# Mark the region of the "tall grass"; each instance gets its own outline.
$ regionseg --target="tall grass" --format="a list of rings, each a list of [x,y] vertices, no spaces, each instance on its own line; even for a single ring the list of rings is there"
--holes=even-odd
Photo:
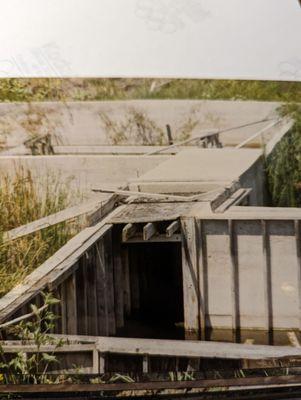
[[[90,79],[81,79],[32,78],[34,79],[0,79],[0,101],[10,102],[17,101],[74,101],[146,99],[222,99],[276,101],[300,101],[301,95],[301,82],[255,81],[176,79],[169,80],[159,79],[154,80],[159,84],[152,90],[153,79]]]
[[[280,112],[281,116],[290,116],[294,121],[294,125],[290,132],[286,134],[284,138],[278,143],[276,147],[266,161],[267,180],[270,197],[271,205],[281,207],[301,207],[301,106],[297,104],[287,104],[281,107]]]
[[[12,242],[4,242],[3,233],[17,227],[62,210],[70,205],[72,193],[69,190],[68,186],[60,182],[59,178],[48,176],[43,180],[38,182],[34,181],[30,172],[20,168],[13,177],[6,175],[0,176],[0,296],[2,296],[20,282],[31,272],[53,254],[73,236],[78,231],[79,227],[77,223],[65,222],[45,229],[36,233],[18,239]]]

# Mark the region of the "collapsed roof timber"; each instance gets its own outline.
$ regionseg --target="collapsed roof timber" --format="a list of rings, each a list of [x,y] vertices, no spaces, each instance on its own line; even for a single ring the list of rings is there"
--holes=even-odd
[[[61,301],[54,311],[60,318],[53,334],[69,336],[70,342],[79,344],[69,352],[87,353],[84,363],[86,370],[98,372],[114,368],[114,362],[106,364],[106,354],[145,356],[141,367],[146,372],[150,367],[149,356],[159,356],[191,359],[210,358],[259,360],[301,355],[300,347],[279,346],[287,341],[287,331],[299,331],[300,323],[301,285],[300,228],[301,213],[299,209],[273,208],[266,207],[262,150],[243,147],[249,142],[245,140],[233,147],[215,148],[186,147],[175,150],[175,154],[159,155],[122,156],[103,156],[103,162],[125,163],[125,158],[130,157],[132,162],[142,164],[140,176],[128,176],[124,182],[109,187],[95,183],[93,189],[95,194],[89,202],[6,233],[6,240],[12,240],[76,216],[86,215],[88,226],[0,300],[0,321],[3,326],[29,312],[29,303],[41,304],[41,290],[52,290]],[[291,127],[291,121],[281,120],[259,129],[252,139],[261,134],[266,143],[264,152],[271,153],[275,145]],[[266,346],[241,345],[247,340],[254,340]],[[231,341],[235,343],[214,345],[209,341]],[[36,163],[41,157],[32,157],[29,162]],[[67,368],[75,362],[68,357]],[[192,340],[202,340],[196,345]],[[133,168],[126,171],[132,174]]]

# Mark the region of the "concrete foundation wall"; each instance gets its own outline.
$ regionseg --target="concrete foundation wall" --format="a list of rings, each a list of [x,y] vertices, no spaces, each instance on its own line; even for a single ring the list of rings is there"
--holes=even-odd
[[[295,329],[300,330],[300,238],[299,225],[292,220],[232,220],[232,231],[227,219],[199,221],[200,231],[197,237],[197,248],[200,253],[199,268],[200,290],[200,303],[205,305],[205,312],[207,316],[207,327],[232,329],[234,321],[238,321],[238,326],[242,329],[259,329],[264,330]]]
[[[251,188],[252,190],[249,197],[249,206],[262,206],[266,205],[267,194],[266,189],[266,184],[265,186],[266,181],[264,167],[264,161],[262,157],[259,157],[257,161],[245,172],[241,176],[239,180],[241,187],[246,188]]]
[[[59,176],[61,182],[68,181],[74,187],[83,191],[90,190],[91,187],[105,186],[116,187],[125,185],[128,179],[132,178],[136,178],[165,161],[170,156],[155,156],[143,157],[143,162],[140,156],[98,156],[93,156],[6,156],[0,157],[0,173],[9,174],[14,174],[18,168],[23,167],[31,171],[35,177],[39,178],[49,176]]]
[[[0,120],[1,126],[5,127],[6,137],[6,142],[9,147],[19,146],[34,133],[42,134],[50,133],[58,138],[58,144],[66,146],[101,145],[116,144],[113,139],[101,115],[105,115],[120,128],[128,124],[129,119],[133,119],[133,110],[144,116],[145,121],[152,121],[154,131],[160,130],[162,134],[162,144],[168,144],[166,132],[166,124],[170,124],[174,140],[183,139],[183,135],[197,135],[204,129],[219,128],[226,128],[251,123],[269,117],[275,117],[279,103],[271,102],[237,101],[180,100],[135,100],[129,101],[64,102],[15,103],[0,103]],[[222,142],[227,145],[235,145],[254,134],[268,123],[247,127],[231,132],[221,135]],[[128,139],[119,144],[129,144],[136,145],[141,144],[142,139],[133,132]],[[257,145],[261,143],[261,139],[257,138],[252,143]],[[24,152],[25,148],[24,147],[14,150]],[[127,134],[123,129],[122,133]]]

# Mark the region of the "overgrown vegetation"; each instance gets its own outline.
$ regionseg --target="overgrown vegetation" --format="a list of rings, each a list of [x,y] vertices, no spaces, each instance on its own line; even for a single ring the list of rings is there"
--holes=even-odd
[[[31,319],[22,321],[16,325],[9,327],[8,332],[21,342],[24,346],[29,345],[33,346],[33,352],[27,354],[21,351],[11,357],[7,357],[0,342],[0,355],[1,359],[0,366],[2,381],[1,383],[12,384],[44,384],[52,383],[60,377],[54,377],[50,380],[49,369],[54,365],[58,366],[59,362],[54,352],[65,343],[63,340],[54,338],[51,333],[54,329],[57,316],[51,311],[51,307],[60,302],[50,293],[42,293],[43,303],[39,309],[34,303],[30,305],[33,316]],[[53,346],[52,352],[42,352],[42,346]]]
[[[163,79],[76,79],[37,78],[33,79],[0,79],[0,101],[5,102],[21,101],[25,102],[40,101],[77,101],[146,99],[222,99],[274,101],[287,102],[299,102],[301,97],[301,82],[255,81],[176,79],[171,80]]]
[[[61,182],[59,177],[47,176],[40,181],[34,180],[30,172],[23,169],[19,169],[14,176],[4,175],[0,176],[0,292],[0,296],[4,295],[8,291],[17,284],[21,282],[26,276],[53,254],[71,238],[76,233],[79,228],[77,223],[64,222],[11,242],[5,242],[5,232],[17,227],[62,210],[69,205],[74,194],[69,189],[68,182]]]
[[[271,200],[271,205],[282,207],[301,207],[301,104],[286,104],[280,108],[279,113],[283,116],[290,116],[294,121],[294,125],[290,132],[279,142],[269,158],[266,161],[266,166],[268,186]]]

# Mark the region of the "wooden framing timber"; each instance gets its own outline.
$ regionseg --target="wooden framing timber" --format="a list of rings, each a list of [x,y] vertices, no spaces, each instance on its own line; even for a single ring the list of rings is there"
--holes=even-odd
[[[246,139],[235,147],[237,149],[239,149],[243,147],[250,142],[259,136],[263,135],[264,133],[282,122],[283,122],[283,119],[279,119],[275,120],[270,124],[259,131],[257,132],[253,135]]]
[[[2,393],[14,394],[49,393],[53,394],[64,393],[69,393],[73,395],[76,393],[90,393],[109,392],[142,391],[151,391],[166,390],[170,389],[175,390],[180,390],[214,388],[214,392],[218,394],[224,392],[224,388],[231,388],[230,393],[233,389],[237,392],[237,388],[246,389],[250,390],[250,387],[265,389],[267,390],[276,386],[278,388],[300,386],[301,382],[301,375],[284,375],[282,376],[234,378],[216,379],[189,380],[175,381],[153,381],[143,382],[121,383],[82,384],[36,384],[20,385],[6,384],[0,385]],[[252,396],[254,398],[280,398],[278,394],[274,396],[270,394],[260,394],[256,397]],[[219,391],[215,388],[221,388]],[[284,394],[282,398],[287,397]]]
[[[143,228],[143,240],[146,241],[150,240],[152,237],[156,235],[157,231],[156,225],[153,223],[147,223]]]
[[[185,339],[191,339],[198,340],[200,335],[199,297],[199,252],[197,247],[198,227],[197,221],[193,218],[185,218],[187,217],[181,219],[182,241],[182,263],[183,285],[184,309],[184,317]]]
[[[228,209],[233,206],[236,206],[242,203],[250,194],[252,190],[253,189],[239,189],[235,192],[225,201],[218,207],[213,211],[216,213],[222,213],[226,211]]]
[[[216,129],[206,130],[200,135],[187,139],[184,141],[172,144],[172,145],[165,146],[165,147],[159,150],[153,151],[146,154],[144,155],[147,156],[161,153],[162,152],[170,150],[179,146],[187,145],[188,144],[194,141],[199,141],[210,137],[213,136],[243,128],[259,124],[266,122],[273,121],[274,125],[276,121],[274,119],[266,118],[261,120],[252,122],[223,129]],[[260,132],[255,135],[257,136],[259,135],[263,132]],[[265,130],[267,129],[266,127]],[[245,144],[244,142],[243,145]]]
[[[171,223],[170,223],[166,229],[166,236],[167,238],[171,238],[176,232],[180,230],[180,222],[178,220]]]
[[[137,230],[137,226],[135,224],[129,223],[123,227],[122,234],[122,241],[125,242],[126,242],[135,234]]]
[[[197,201],[200,196],[207,195],[207,193],[198,195],[188,196],[183,196],[168,194],[156,193],[127,190],[120,190],[101,188],[93,188],[92,190],[95,192],[116,194],[117,195],[128,197],[134,196],[140,198],[148,198],[158,200],[166,200],[182,202],[186,202]]]
[[[64,222],[72,220],[79,217],[85,217],[86,221],[85,226],[89,225],[96,220],[98,220],[112,210],[116,201],[116,196],[110,196],[110,198],[106,200],[104,199],[90,200],[82,204],[68,208],[56,213],[32,222],[13,229],[3,234],[4,242],[12,241],[58,224]]]
[[[81,344],[95,344],[98,351],[103,354],[108,353],[116,354],[141,355],[169,357],[202,358],[239,359],[256,360],[279,359],[291,357],[296,358],[301,357],[301,347],[283,346],[261,345],[252,344],[221,342],[186,340],[174,340],[148,339],[113,337],[86,336],[74,335],[53,335],[53,337],[64,339],[68,344],[76,346],[76,343]],[[3,343],[9,344],[8,341]]]
[[[149,243],[160,243],[177,242],[181,242],[182,238],[180,232],[179,234],[175,234],[168,238],[167,239],[166,235],[162,234],[155,235],[146,240],[145,240],[141,234],[140,235],[136,235],[133,237],[122,243],[145,243],[146,241]]]

